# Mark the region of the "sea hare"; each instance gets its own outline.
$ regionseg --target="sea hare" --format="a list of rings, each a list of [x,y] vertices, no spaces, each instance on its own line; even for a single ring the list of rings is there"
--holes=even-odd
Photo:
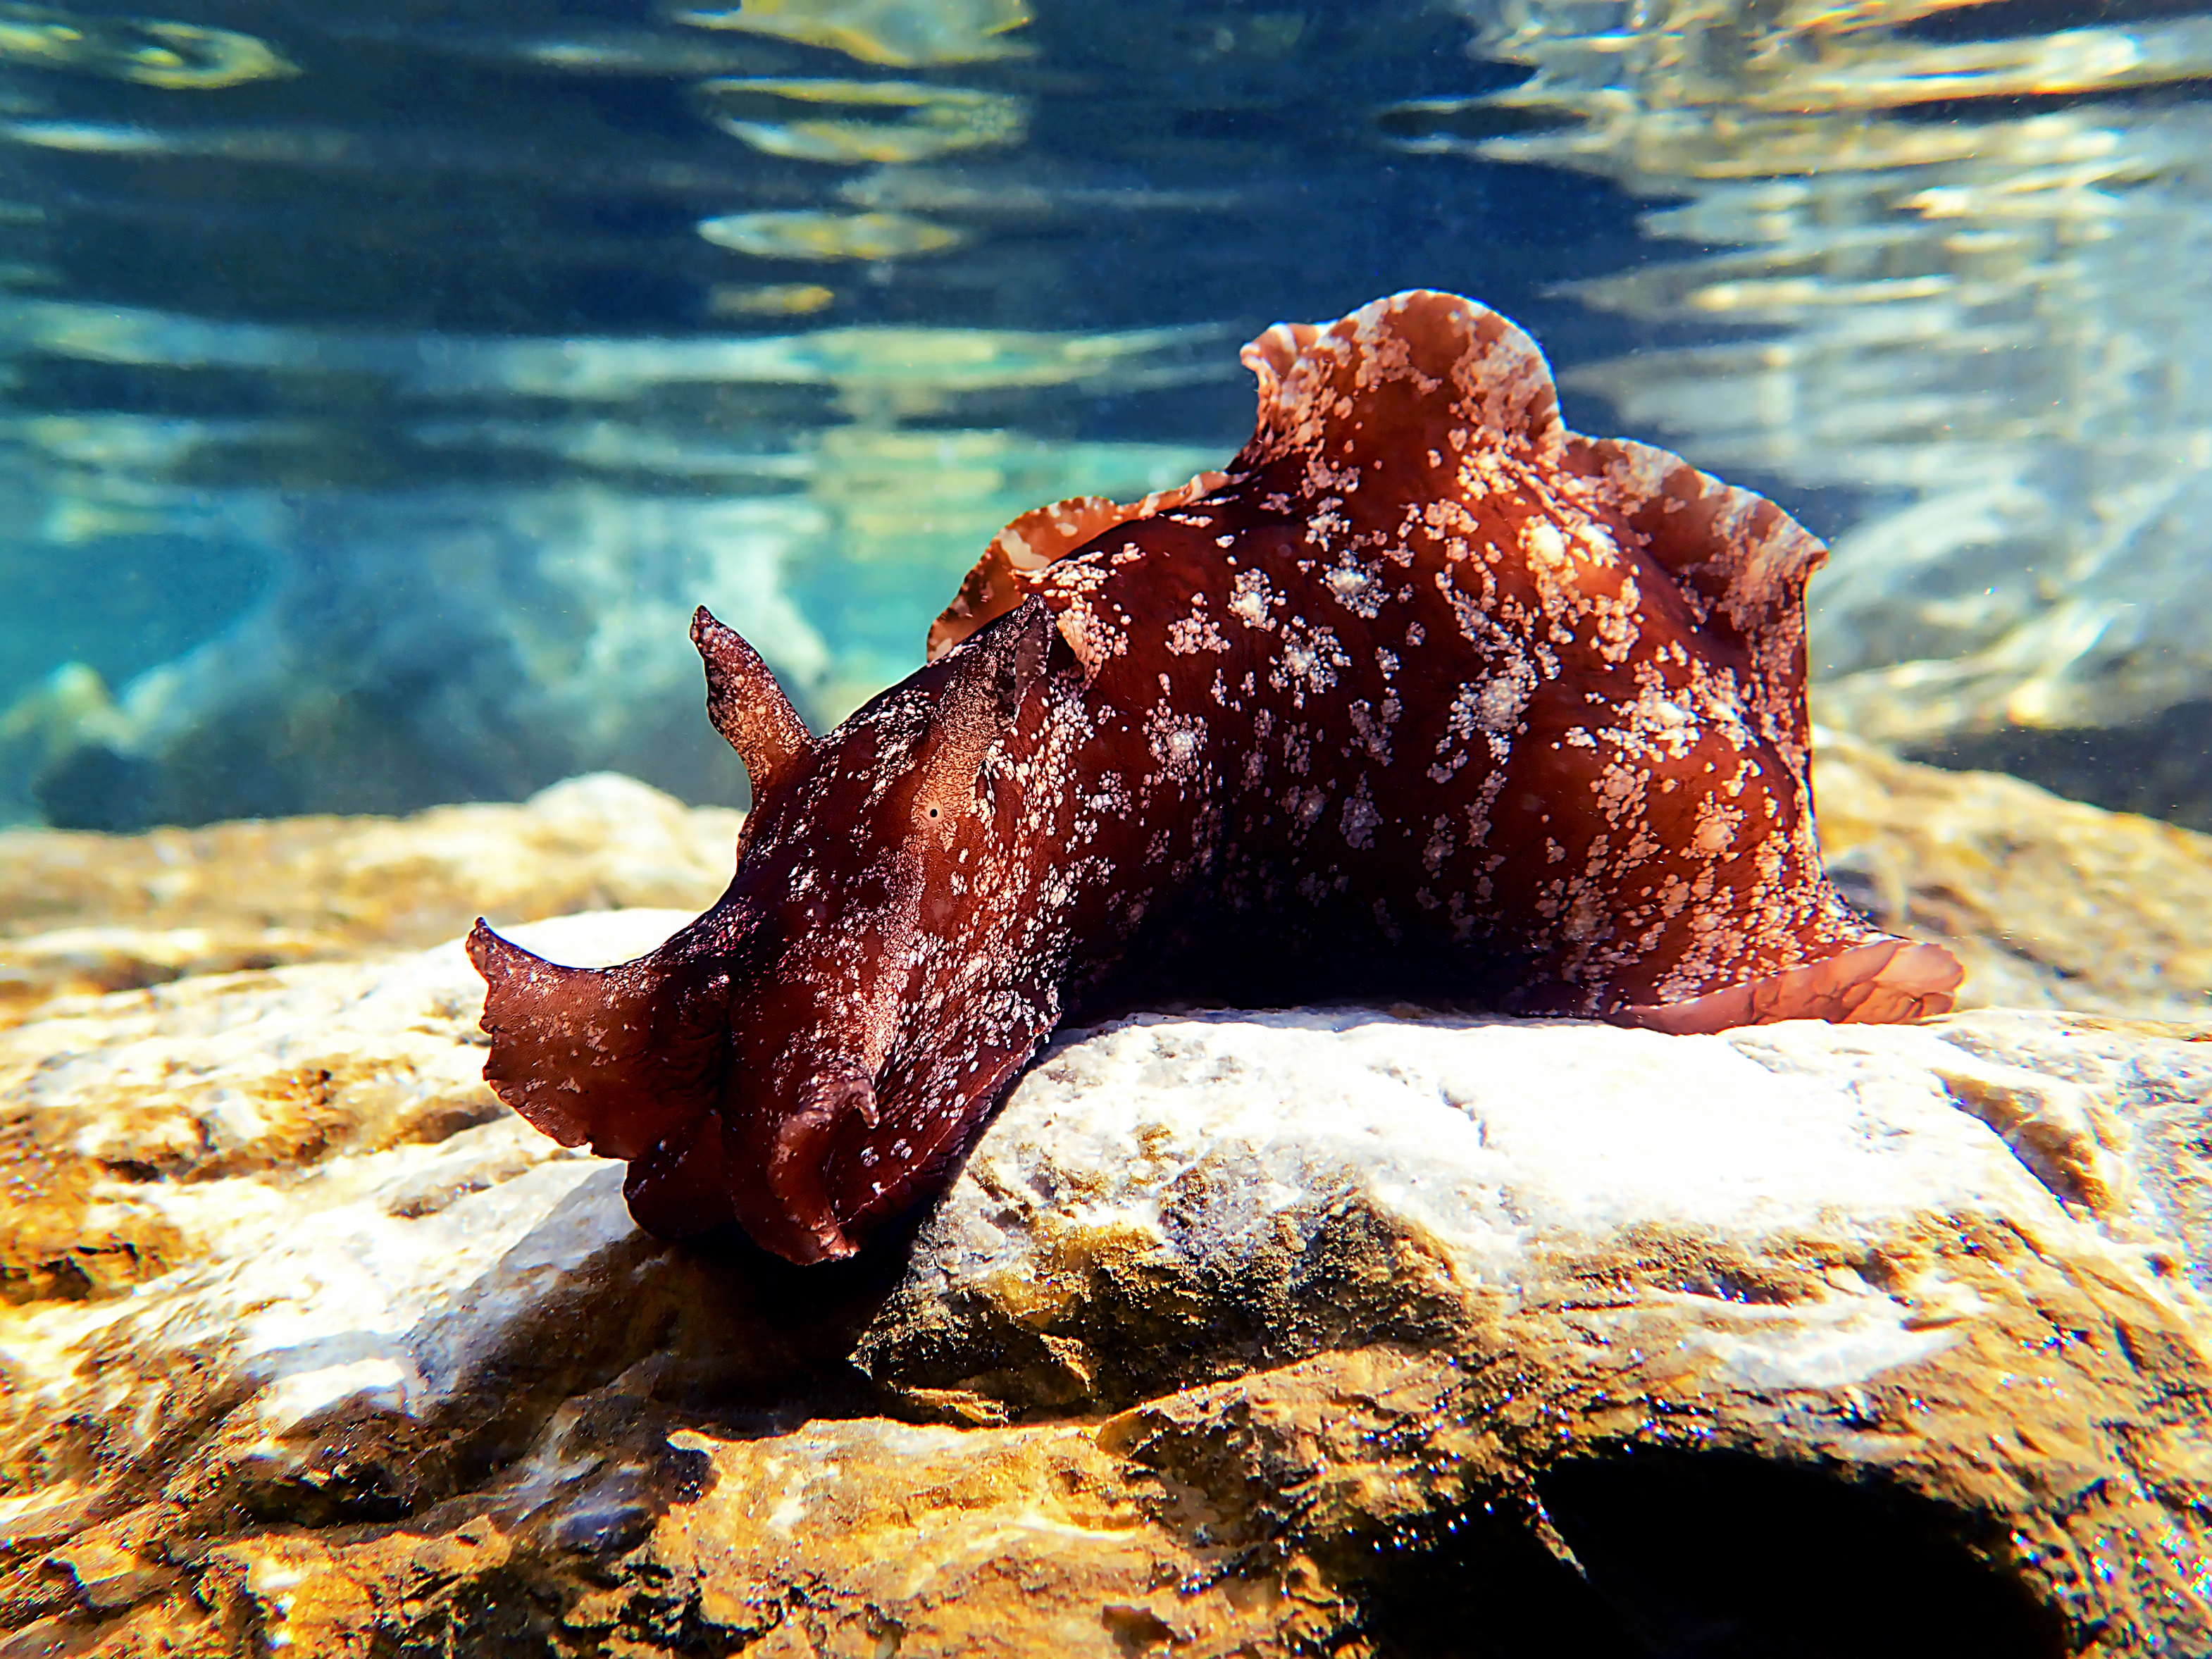
[[[1036,510],[999,535],[931,635],[929,664],[815,740],[754,651],[702,610],[694,623],[713,721],[738,750],[754,790],[731,886],[715,907],[644,958],[598,971],[548,963],[477,926],[468,948],[487,982],[488,1080],[545,1133],[630,1162],[625,1194],[646,1229],[677,1237],[738,1220],[758,1243],[798,1263],[836,1258],[943,1184],[1020,1068],[1062,1018],[1166,997],[1276,1003],[1363,994],[1456,999],[1511,1013],[1603,1017],[1682,1033],[1800,1017],[1890,1021],[1947,1009],[1960,969],[1943,951],[1880,933],[1842,902],[1822,873],[1810,812],[1802,587],[1825,550],[1779,508],[1648,446],[1568,432],[1537,347],[1501,315],[1454,295],[1411,291],[1323,326],[1273,326],[1242,354],[1260,383],[1256,432],[1226,471],[1128,507],[1091,498]]]

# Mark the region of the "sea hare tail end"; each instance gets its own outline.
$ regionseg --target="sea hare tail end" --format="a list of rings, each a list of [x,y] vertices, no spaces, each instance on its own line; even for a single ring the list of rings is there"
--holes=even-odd
[[[1680,1003],[1625,1006],[1609,1017],[1613,1023],[1679,1034],[1713,1033],[1741,1026],[1803,1018],[1856,1024],[1899,1023],[1949,1012],[1964,971],[1956,957],[1939,945],[1885,939]]]

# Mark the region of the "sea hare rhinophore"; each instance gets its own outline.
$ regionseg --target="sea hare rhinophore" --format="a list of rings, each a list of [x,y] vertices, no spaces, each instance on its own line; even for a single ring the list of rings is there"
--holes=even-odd
[[[477,927],[468,948],[487,982],[488,1080],[547,1134],[629,1162],[628,1202],[646,1229],[677,1237],[737,1219],[758,1243],[799,1263],[845,1256],[873,1229],[939,1188],[1024,1063],[1063,1017],[1167,996],[1274,1003],[1352,994],[1454,997],[1514,1013],[1596,1016],[1687,1033],[1794,1018],[1888,1021],[1947,1009],[1960,969],[1945,951],[1879,933],[1840,902],[1822,873],[1810,817],[1802,587],[1825,550],[1780,509],[1652,447],[1566,431],[1541,355],[1513,324],[1466,299],[1413,291],[1322,326],[1274,326],[1243,353],[1260,382],[1257,430],[1227,470],[1129,507],[1091,498],[1034,511],[1000,534],[930,637],[931,662],[817,741],[748,645],[702,610],[695,623],[713,720],[741,755],[754,791],[731,887],[714,908],[642,959],[602,970],[556,967]]]

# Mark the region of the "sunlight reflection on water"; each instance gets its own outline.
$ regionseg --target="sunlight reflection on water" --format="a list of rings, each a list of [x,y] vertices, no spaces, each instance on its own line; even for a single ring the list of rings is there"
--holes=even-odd
[[[765,0],[666,16],[515,1],[443,21],[262,0],[211,16],[106,19],[49,6],[0,6],[0,592],[32,602],[0,608],[0,815],[94,822],[511,793],[608,763],[723,799],[738,785],[675,725],[691,719],[679,614],[700,597],[729,605],[824,720],[918,661],[921,630],[999,522],[1057,495],[1142,493],[1224,459],[1249,419],[1236,344],[1278,317],[1327,316],[1404,285],[1474,292],[1531,326],[1559,364],[1578,425],[1645,434],[1779,497],[1838,544],[1814,598],[1824,717],[1908,744],[2012,742],[2033,775],[2037,733],[2166,722],[2212,696],[2204,336],[2207,18],[1911,0],[1771,7],[1674,0],[1633,28],[1553,0],[1036,14],[1019,0]],[[2202,744],[2142,763],[2158,810],[2212,811]],[[380,617],[337,654],[299,630],[337,605]],[[416,769],[368,758],[414,744],[444,758]]]

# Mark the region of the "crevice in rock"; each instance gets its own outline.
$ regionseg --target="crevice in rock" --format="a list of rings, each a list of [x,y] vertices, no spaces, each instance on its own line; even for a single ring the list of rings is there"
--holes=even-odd
[[[1455,1518],[1425,1547],[1380,1561],[1366,1589],[1364,1627],[1378,1659],[1544,1659],[1586,1655],[1626,1659],[1953,1659],[1969,1654],[2037,1659],[2074,1651],[2062,1618],[1962,1535],[1958,1514],[1890,1486],[1759,1462],[1739,1454],[1664,1450],[1569,1458],[1535,1479],[1548,1515],[1574,1559],[1559,1559],[1516,1520],[1480,1510]]]
[[[1960,1514],[1891,1486],[1730,1454],[1650,1450],[1563,1460],[1535,1479],[1547,1512],[1583,1569],[1579,1596],[1554,1571],[1547,1583],[1531,1574],[1524,1608],[1556,1595],[1565,1618],[1616,1621],[1623,1639],[1601,1651],[1673,1659],[1857,1659],[1868,1654],[1947,1659],[1976,1652],[2028,1659],[2069,1651],[2068,1634],[2058,1614],[1976,1547],[2002,1548],[2001,1540],[1966,1537]],[[1398,1604],[1387,1611],[1408,1628],[1426,1623],[1448,1632],[1455,1599],[1462,1628],[1481,1628],[1456,1592],[1426,1607]],[[1571,1650],[1552,1644],[1520,1648],[1493,1641],[1494,1621],[1474,1646],[1427,1643],[1427,1654],[1537,1655]]]

